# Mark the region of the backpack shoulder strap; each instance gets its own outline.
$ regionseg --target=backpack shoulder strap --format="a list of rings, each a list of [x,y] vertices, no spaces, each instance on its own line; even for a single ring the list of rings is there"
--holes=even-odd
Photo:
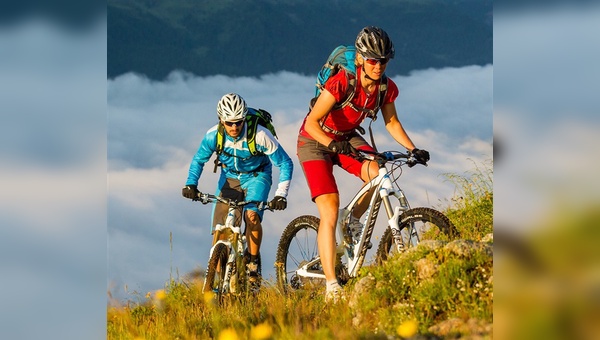
[[[369,124],[369,131],[371,143],[372,147],[377,151],[377,149],[373,135],[373,132],[371,126],[372,122],[378,117],[376,115],[382,105],[384,101],[387,90],[388,79],[385,73],[382,77],[379,87],[379,91],[375,108],[372,112],[371,121]]]
[[[384,74],[382,77],[381,84],[380,82],[379,89],[379,100],[378,104],[382,104],[384,101],[385,96],[387,91],[388,83],[388,77]]]
[[[221,122],[219,122],[217,130],[216,139],[216,145],[215,150],[218,156],[219,155],[221,154],[223,150],[224,140],[224,133],[225,135],[224,127]]]
[[[246,135],[248,147],[250,152],[253,156],[260,153],[256,150],[256,140],[255,140],[257,128],[259,123],[258,120],[259,118],[254,114],[247,114],[246,119],[247,135]]]
[[[354,75],[344,70],[346,77],[348,85],[344,99],[338,103],[335,104],[334,108],[342,108],[346,106],[350,103],[354,96],[356,92],[357,81],[357,77]]]
[[[217,129],[215,150],[216,156],[214,162],[214,167],[213,172],[216,173],[218,167],[221,165],[219,161],[219,155],[223,152],[224,142],[224,128],[221,122],[219,122]]]

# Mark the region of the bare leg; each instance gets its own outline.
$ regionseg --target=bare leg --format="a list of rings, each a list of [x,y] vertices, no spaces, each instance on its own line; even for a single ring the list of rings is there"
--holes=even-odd
[[[318,249],[324,273],[327,281],[336,280],[335,269],[336,244],[335,233],[335,229],[338,217],[339,201],[339,195],[335,193],[319,195],[315,200],[320,216],[320,221],[317,239],[318,241]]]
[[[246,210],[246,214],[245,218],[246,224],[246,236],[248,243],[248,248],[250,255],[258,255],[262,239],[262,227],[260,219],[258,215],[255,211],[250,210]]]
[[[361,171],[361,178],[365,184],[369,181],[374,178],[378,175],[378,166],[376,162],[372,161],[365,161],[362,166]],[[361,197],[358,202],[352,213],[354,217],[358,218],[363,215],[367,208],[374,191],[371,190]]]

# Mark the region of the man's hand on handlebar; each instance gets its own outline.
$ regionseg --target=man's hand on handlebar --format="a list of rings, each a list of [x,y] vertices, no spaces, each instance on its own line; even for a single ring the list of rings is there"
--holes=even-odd
[[[186,198],[191,199],[195,201],[199,200],[199,195],[200,193],[197,188],[197,185],[186,185],[186,186],[182,188],[182,195]]]
[[[285,197],[280,196],[276,196],[268,203],[268,207],[271,209],[276,210],[285,210],[287,206],[287,201]]]

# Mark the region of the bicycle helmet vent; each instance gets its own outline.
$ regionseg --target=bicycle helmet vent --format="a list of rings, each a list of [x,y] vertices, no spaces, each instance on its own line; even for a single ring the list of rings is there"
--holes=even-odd
[[[237,121],[241,120],[245,118],[247,113],[247,106],[244,100],[240,95],[234,93],[230,93],[223,96],[220,100],[217,105],[217,113],[220,119],[224,121]]]
[[[385,31],[380,28],[372,26],[367,26],[360,31],[355,42],[355,46],[358,53],[367,58],[385,58],[390,59],[394,58],[395,54],[393,43]]]

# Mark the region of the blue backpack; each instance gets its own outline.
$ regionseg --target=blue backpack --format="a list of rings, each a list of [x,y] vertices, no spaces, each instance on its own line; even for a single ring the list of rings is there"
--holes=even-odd
[[[336,104],[333,109],[336,110],[349,105],[356,111],[366,111],[368,116],[374,120],[384,98],[387,90],[387,76],[383,75],[379,88],[379,94],[377,98],[377,104],[375,109],[371,110],[359,108],[355,107],[351,102],[354,96],[356,88],[356,67],[355,62],[356,50],[353,45],[340,45],[331,52],[325,63],[317,75],[317,79],[315,91],[315,97],[311,99],[310,106],[311,110],[322,90],[327,80],[338,72],[343,69],[348,79],[348,89],[345,98]]]
[[[326,62],[318,73],[315,92],[315,97],[311,99],[309,107],[311,111],[325,84],[328,79],[343,69],[345,72],[349,85],[345,97],[339,102],[335,104],[332,110],[337,110],[349,105],[353,110],[365,112],[367,117],[371,118],[371,122],[369,125],[369,129],[372,147],[376,149],[375,143],[371,127],[371,123],[377,118],[377,114],[384,100],[387,90],[387,76],[383,75],[380,81],[376,105],[374,109],[359,108],[351,103],[356,91],[356,67],[355,62],[356,50],[354,46],[340,45],[331,52]],[[360,125],[355,129],[364,135],[366,131]],[[329,132],[338,133],[334,130],[329,128]],[[320,124],[323,127],[325,119],[323,119]]]

